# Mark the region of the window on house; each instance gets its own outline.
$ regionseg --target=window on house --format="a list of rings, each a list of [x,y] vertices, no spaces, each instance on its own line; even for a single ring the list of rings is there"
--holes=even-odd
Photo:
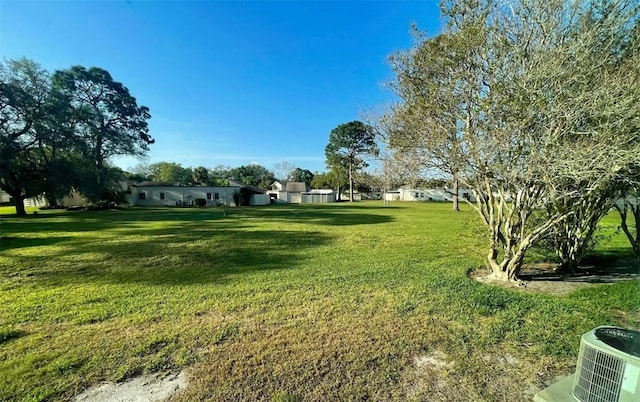
[[[146,193],[142,192],[138,193],[138,199],[141,200],[145,200],[146,198]]]
[[[424,193],[420,193],[420,198],[424,198],[425,197]]]
[[[415,198],[419,198],[419,194],[417,191],[415,194]]]
[[[207,193],[206,195],[206,199],[209,200],[213,199],[212,198],[212,194],[211,193]]]
[[[165,199],[165,194],[164,192],[160,192],[160,199],[163,200]]]
[[[219,193],[214,193],[214,199],[217,200],[219,199]]]

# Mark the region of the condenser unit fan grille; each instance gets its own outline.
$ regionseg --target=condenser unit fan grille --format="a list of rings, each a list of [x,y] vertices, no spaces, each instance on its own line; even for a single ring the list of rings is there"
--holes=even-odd
[[[582,402],[618,402],[622,380],[624,373],[625,364],[624,360],[597,350],[585,345],[582,357],[577,374],[578,377],[573,390],[574,395]]]

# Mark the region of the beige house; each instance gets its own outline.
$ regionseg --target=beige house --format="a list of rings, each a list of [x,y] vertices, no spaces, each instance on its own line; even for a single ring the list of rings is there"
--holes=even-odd
[[[246,188],[250,194],[249,205],[268,205],[270,202],[268,195],[264,194],[264,190],[259,189],[236,181],[230,180],[230,186],[183,186],[175,182],[157,182],[147,181],[136,184],[130,186],[132,192],[127,197],[130,205],[143,206],[185,206],[194,205],[195,199],[204,199],[207,206],[225,205],[226,206],[235,206],[233,195],[236,192],[240,192],[242,188]]]

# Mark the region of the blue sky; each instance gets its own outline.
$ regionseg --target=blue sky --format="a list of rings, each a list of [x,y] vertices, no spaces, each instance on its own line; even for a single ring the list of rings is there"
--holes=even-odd
[[[356,1],[352,2],[332,1],[229,2],[209,1],[178,2],[156,1],[0,1],[0,55],[7,60],[27,56],[51,71],[76,65],[97,66],[107,69],[115,79],[126,85],[139,102],[151,109],[150,131],[155,140],[146,162],[171,161],[188,166],[240,165],[258,163],[270,168],[282,161],[313,171],[324,171],[324,150],[330,130],[341,123],[359,119],[362,112],[380,105],[392,96],[381,85],[393,76],[385,59],[395,50],[409,48],[413,42],[408,30],[412,21],[431,35],[442,28],[436,1]],[[128,157],[113,161],[121,167],[128,168],[139,162]]]

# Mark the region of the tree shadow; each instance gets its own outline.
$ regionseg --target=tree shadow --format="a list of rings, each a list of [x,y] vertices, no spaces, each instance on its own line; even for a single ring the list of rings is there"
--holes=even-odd
[[[46,255],[23,255],[16,257],[22,267],[11,269],[11,276],[23,275],[31,281],[42,281],[59,284],[88,282],[127,283],[142,283],[156,285],[179,285],[201,283],[224,283],[246,273],[260,271],[290,269],[297,267],[304,258],[307,250],[329,244],[332,239],[329,235],[315,231],[272,230],[256,229],[250,225],[240,225],[232,221],[224,221],[210,223],[182,221],[168,227],[145,229],[128,228],[120,230],[116,234],[138,235],[119,240],[117,236],[107,239],[98,239],[71,237],[65,238],[23,239],[22,247],[35,245],[40,246],[57,243],[66,246],[58,250],[49,250]],[[61,259],[74,262],[61,264],[47,264],[42,261]]]
[[[70,241],[74,237],[68,236],[58,236],[34,237],[0,236],[0,252],[6,251],[12,249],[16,249],[30,247],[48,246]]]
[[[116,211],[57,212],[26,219],[8,219],[1,222],[5,239],[0,246],[0,251],[33,247],[60,246],[11,255],[13,267],[0,268],[0,274],[9,275],[17,280],[22,277],[32,281],[45,281],[59,284],[92,281],[115,283],[131,282],[157,284],[221,283],[248,272],[296,268],[309,255],[308,250],[330,244],[334,237],[320,226],[368,225],[390,222],[394,218],[377,210],[385,207],[354,205],[319,206],[284,206],[229,208],[225,211],[215,208],[133,208]],[[93,235],[87,232],[108,232],[108,236]],[[262,225],[273,221],[275,225]],[[33,233],[38,233],[37,237],[29,236]]]
[[[294,224],[306,223],[312,225],[335,226],[347,226],[389,223],[395,219],[391,216],[375,212],[394,207],[362,205],[329,206],[301,205],[273,205],[262,207],[247,207],[229,208],[224,211],[218,208],[175,208],[171,207],[159,208],[139,207],[122,210],[70,212],[66,211],[26,218],[5,219],[2,223],[2,234],[21,233],[71,232],[86,232],[118,229],[125,235],[128,229],[133,233],[137,231],[148,231],[153,230],[148,223],[173,222],[180,227],[188,223],[213,223],[223,220],[233,222],[235,218],[241,218],[240,222],[235,223],[236,227],[246,227],[251,225],[251,220],[286,222]],[[21,241],[9,242],[8,249],[11,244],[19,245]],[[33,238],[33,246],[39,242]],[[43,245],[47,245],[43,238]]]
[[[331,226],[346,226],[380,224],[392,222],[395,217],[382,213],[385,209],[396,208],[400,207],[391,207],[364,205],[353,205],[341,203],[337,205],[289,205],[285,204],[259,208],[241,208],[231,212],[231,216],[253,217],[268,221],[276,221],[296,223],[307,223],[316,225]]]
[[[564,273],[556,271],[558,264],[528,264],[518,277],[525,281],[548,281],[574,283],[615,283],[630,280],[640,280],[640,267],[634,264],[633,259],[627,257],[615,258],[609,257],[602,257],[586,259],[586,263],[579,266],[574,273]]]
[[[0,328],[0,344],[2,344],[21,337],[27,335],[27,332],[22,330],[4,328]]]

